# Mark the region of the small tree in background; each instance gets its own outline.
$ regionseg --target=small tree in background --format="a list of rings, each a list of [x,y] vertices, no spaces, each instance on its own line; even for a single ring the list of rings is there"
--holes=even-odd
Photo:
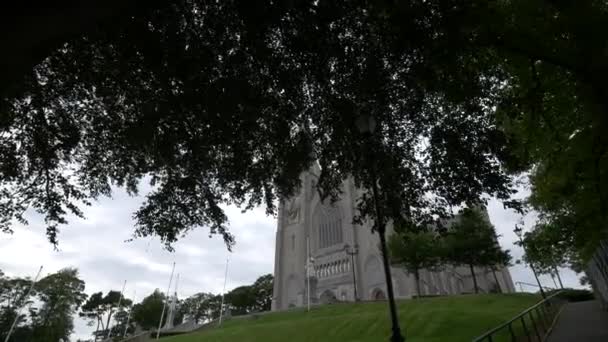
[[[489,221],[480,210],[472,208],[465,208],[460,213],[456,220],[450,227],[445,237],[445,252],[444,257],[445,261],[457,265],[465,265],[469,267],[473,281],[475,293],[480,293],[474,268],[476,266],[483,266],[492,267],[505,258],[501,249],[496,240],[496,234],[494,228]]]
[[[107,330],[110,328],[113,316],[120,315],[124,316],[124,309],[132,305],[132,300],[126,298],[120,299],[121,295],[119,291],[111,290],[104,296],[102,292],[93,293],[82,307],[79,316],[84,318],[89,321],[88,324],[92,325],[96,323],[96,331],[92,334],[96,337],[103,337],[107,336]],[[120,300],[120,307],[118,307],[118,303]],[[120,319],[116,319],[120,324]]]
[[[103,293],[98,291],[97,293],[93,293],[83,305],[79,314],[79,316],[87,320],[87,325],[91,326],[96,323],[96,327],[93,333],[96,339],[99,335],[100,328],[101,326],[102,331],[105,330],[105,326],[103,320],[104,315],[106,310],[103,304],[104,300]]]
[[[270,310],[272,300],[273,282],[273,276],[270,274],[259,277],[252,285],[242,286],[238,287],[226,294],[225,302],[230,309],[233,315],[243,315],[255,312],[267,311]]]
[[[84,293],[85,282],[79,278],[77,268],[66,268],[45,276],[36,283],[32,292],[27,296],[32,280],[20,278],[6,278],[0,271],[0,341],[4,341],[15,317],[19,316],[9,341],[45,342],[52,341],[68,341],[74,329],[74,323],[73,318],[78,309],[86,299],[87,295]],[[24,306],[30,306],[27,310]]]
[[[166,324],[171,297],[168,297],[158,289],[155,289],[151,294],[146,297],[139,303],[134,305],[131,317],[132,321],[138,325],[144,330],[157,329],[165,301],[167,300],[162,326]],[[178,301],[173,322],[174,326],[181,324],[183,321],[185,312],[182,306],[184,301]]]
[[[436,233],[426,230],[419,230],[415,231],[405,230],[391,235],[388,242],[388,246],[391,262],[403,266],[410,274],[414,275],[416,286],[416,292],[419,298],[421,294],[420,287],[420,275],[419,273],[421,269],[431,269],[437,266],[441,259],[441,241]]]
[[[16,316],[19,315],[11,338],[16,341],[23,340],[31,340],[32,329],[30,319],[31,315],[36,313],[36,309],[32,309],[29,316],[24,310],[19,310],[27,305],[33,303],[32,299],[36,292],[35,287],[29,297],[26,296],[31,284],[31,279],[15,278],[6,277],[0,270],[0,341],[4,341],[6,335]]]
[[[228,307],[232,315],[236,316],[245,315],[251,312],[255,304],[255,295],[253,291],[252,286],[242,286],[235,288],[226,294],[225,299],[226,306]]]
[[[37,290],[37,299],[42,302],[35,316],[31,316],[33,329],[33,333],[31,342],[55,341],[68,340],[74,329],[73,317],[87,297],[85,293],[85,282],[79,278],[78,270],[74,268],[66,268],[58,271],[43,278],[35,284]]]
[[[525,245],[525,254],[524,258],[527,263],[532,263],[536,269],[541,274],[549,274],[552,278],[557,277],[561,288],[563,288],[563,284],[557,267],[565,267],[570,258],[569,248],[565,247],[563,239],[560,237],[559,230],[549,224],[540,223],[536,225],[532,231],[524,234],[523,242]]]
[[[260,277],[256,280],[252,286],[252,288],[255,298],[254,311],[270,311],[271,307],[273,291],[273,274],[267,274]]]
[[[215,319],[219,316],[219,307],[221,304],[221,296],[210,293],[198,293],[185,299],[180,306],[180,309],[186,321],[190,321],[193,320],[197,324]]]
[[[155,329],[158,327],[161,314],[163,308],[163,304],[165,300],[165,295],[157,289],[155,291],[143,299],[141,303],[136,304],[133,309],[132,320],[138,324],[143,330]]]
[[[502,294],[503,290],[496,274],[498,267],[506,267],[510,265],[512,260],[512,257],[509,250],[499,250],[496,254],[496,259],[494,264],[490,265],[491,270],[496,283],[497,289]]]
[[[269,311],[271,308],[273,288],[273,278],[272,274],[267,274],[260,277],[251,285],[237,287],[226,294],[224,300],[224,310],[229,309],[232,315],[243,315],[255,312]],[[186,321],[194,320],[196,324],[213,320],[219,317],[221,302],[221,295],[217,295],[210,293],[198,293],[185,299],[180,306],[180,311],[183,315]]]

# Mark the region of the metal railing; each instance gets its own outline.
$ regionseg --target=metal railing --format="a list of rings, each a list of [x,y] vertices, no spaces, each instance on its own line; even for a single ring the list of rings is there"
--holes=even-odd
[[[513,342],[526,341],[530,342],[535,341],[543,341],[545,336],[549,331],[552,326],[554,319],[565,301],[557,296],[563,291],[558,291],[545,299],[524,311],[510,320],[474,339],[473,342],[477,342],[486,341],[490,342],[509,341]]]
[[[523,290],[522,284],[529,287],[532,287],[537,289],[540,287],[536,284],[518,281],[514,283],[517,287],[518,284],[520,287],[520,292],[527,292]],[[543,286],[543,289],[546,291],[554,291],[559,289],[552,287],[551,287]]]
[[[587,272],[597,298],[601,301],[605,309],[608,309],[608,241],[602,241],[599,245],[587,266]]]

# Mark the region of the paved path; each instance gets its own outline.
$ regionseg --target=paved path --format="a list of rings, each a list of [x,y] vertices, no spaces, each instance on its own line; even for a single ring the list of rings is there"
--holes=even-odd
[[[604,342],[608,341],[608,312],[602,310],[599,302],[595,301],[584,301],[586,302],[568,303],[563,309],[547,342]]]

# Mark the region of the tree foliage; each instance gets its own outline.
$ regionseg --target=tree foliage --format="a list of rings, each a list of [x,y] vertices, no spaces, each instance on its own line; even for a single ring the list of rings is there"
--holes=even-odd
[[[170,304],[171,298],[167,298],[164,293],[163,293],[157,289],[147,296],[140,303],[133,305],[132,317],[132,321],[145,330],[157,329],[160,321],[163,308],[163,305],[166,305],[162,325],[163,327],[165,325],[168,317],[168,309]],[[173,324],[176,325],[181,324],[183,317],[183,309],[181,309],[181,303],[178,303],[176,309]]]
[[[235,288],[226,294],[225,298],[225,302],[232,315],[243,315],[255,312],[269,311],[271,307],[273,288],[273,277],[271,274],[267,274],[260,277],[251,285],[242,286]]]
[[[11,336],[10,341],[29,341],[36,342],[59,341],[67,341],[74,329],[73,318],[81,304],[85,301],[86,296],[84,292],[85,284],[78,276],[78,270],[71,268],[66,268],[40,279],[34,286],[34,290],[27,296],[31,283],[29,279],[0,277],[0,336],[3,340],[15,317],[19,315],[15,330]]]
[[[102,11],[68,4],[46,14],[32,7],[16,16],[5,10],[8,26],[15,17],[30,21],[8,39],[19,43],[2,56],[5,78],[0,86],[0,228],[10,232],[12,219],[23,220],[23,212],[31,207],[46,215],[48,240],[57,243],[57,226],[65,223],[67,213],[82,214],[79,205],[111,192],[112,184],[136,193],[140,181],[148,175],[154,189],[137,213],[136,235],[158,234],[168,245],[193,227],[207,226],[233,244],[220,204],[233,203],[247,208],[264,203],[272,213],[277,199],[294,191],[299,173],[318,157],[323,171],[318,186],[325,195],[335,195],[342,178],[352,175],[363,188],[371,186],[370,162],[361,150],[369,147],[381,171],[382,207],[396,222],[406,217],[416,223],[436,218],[423,208],[442,216],[449,205],[474,204],[484,192],[506,199],[509,194],[508,180],[501,171],[531,171],[532,193],[530,203],[584,264],[606,232],[605,225],[608,213],[608,137],[608,102],[606,37],[599,35],[608,22],[608,9],[604,2],[587,0],[575,2],[538,0],[365,2],[331,1],[223,1],[181,0],[168,3],[155,1],[104,4]],[[358,113],[373,114],[379,123],[378,140],[366,147],[352,125]],[[358,203],[363,217],[371,215],[369,195]],[[62,23],[51,28],[40,24],[40,16]],[[75,12],[78,20],[64,20]]]
[[[608,87],[599,83],[608,70],[605,51],[599,50],[606,38],[595,38],[591,31],[608,23],[606,4],[593,1],[583,1],[577,6],[563,2],[535,1],[512,1],[522,6],[512,17],[519,16],[517,27],[505,26],[509,30],[500,37],[504,41],[511,40],[506,48],[512,51],[507,68],[512,77],[496,116],[509,139],[508,147],[516,163],[510,165],[511,170],[530,170],[531,193],[529,204],[539,215],[541,223],[567,248],[564,252],[586,263],[600,241],[608,237],[606,227],[608,208],[608,156],[607,151],[608,141],[606,137],[608,104],[607,99]]]
[[[505,265],[510,258],[509,254],[505,251],[503,251],[498,243],[496,233],[488,218],[477,208],[464,208],[450,226],[444,239],[445,245],[445,252],[444,257],[446,262],[458,265],[469,266],[473,280],[475,293],[479,292],[475,271],[474,267],[479,266],[494,267],[498,264]]]
[[[156,329],[158,326],[165,299],[165,295],[157,289],[153,293],[144,298],[140,303],[136,304],[133,308],[132,318],[143,330]]]
[[[299,185],[299,174],[317,158],[322,166],[318,186],[323,196],[336,196],[342,180],[353,175],[358,187],[369,188],[376,178],[368,169],[373,162],[383,172],[376,177],[382,188],[381,205],[392,220],[420,223],[448,215],[445,207],[480,202],[483,192],[507,199],[511,193],[509,179],[502,171],[499,161],[510,156],[504,148],[507,139],[493,118],[508,77],[494,49],[474,48],[467,30],[484,29],[479,21],[468,21],[479,11],[501,10],[499,20],[511,12],[474,3],[450,7],[434,1],[414,1],[389,9],[378,3],[265,1],[261,2],[186,0],[143,7],[138,15],[122,17],[67,41],[29,72],[18,96],[6,98],[7,110],[1,122],[0,151],[2,183],[0,216],[3,230],[9,231],[11,219],[24,220],[23,213],[29,207],[44,213],[50,242],[57,243],[57,226],[66,223],[66,214],[83,215],[80,206],[98,197],[110,195],[112,184],[136,194],[140,181],[146,176],[154,187],[136,214],[136,236],[156,234],[168,245],[193,227],[208,226],[212,233],[221,233],[229,246],[233,243],[221,205],[229,203],[248,208],[263,204],[273,213],[277,199],[291,194]],[[373,115],[379,125],[372,144],[362,139],[354,124],[360,113]],[[374,215],[369,194],[359,199],[360,219]],[[487,27],[480,35],[487,38]]]
[[[254,311],[260,312],[265,311],[270,311],[272,302],[274,278],[272,274],[268,274],[261,276],[253,283],[252,288],[255,298]]]
[[[186,321],[193,321],[198,324],[204,322],[213,320],[219,317],[221,302],[221,296],[210,293],[198,293],[185,299],[180,307]]]
[[[86,299],[85,288],[85,282],[78,277],[78,271],[73,268],[66,268],[42,278],[36,285],[38,290],[37,295],[38,299],[43,303],[36,314],[33,318],[34,333],[32,341],[53,341],[68,340],[74,329],[73,317],[76,313],[78,309]]]
[[[441,237],[435,232],[423,229],[407,229],[391,235],[388,242],[388,246],[391,262],[403,267],[411,274],[413,274],[416,282],[416,291],[418,296],[421,296],[420,287],[420,270],[425,269],[432,269],[439,265],[442,260],[442,249],[443,243]]]
[[[580,268],[580,254],[574,252],[573,248],[564,241],[561,229],[554,227],[550,224],[544,223],[537,223],[532,231],[524,233],[523,238],[517,244],[523,247],[525,253],[523,258],[526,263],[533,266],[536,272],[540,274],[549,274],[555,283],[555,277],[557,276],[561,289],[563,285],[558,268],[565,267],[569,267],[573,270],[578,273],[582,272],[584,267]]]
[[[128,318],[128,311],[124,310],[117,311],[114,315],[114,320],[117,322],[109,328],[111,329],[110,336],[115,337],[113,338],[121,340],[125,333],[125,328],[127,333],[128,334],[132,334],[136,329],[136,324]],[[128,328],[127,323],[128,319],[129,321]]]
[[[121,295],[119,291],[110,290],[104,297],[102,292],[93,293],[82,306],[79,315],[84,318],[89,320],[89,325],[96,325],[95,331],[93,332],[94,336],[103,337],[107,336],[108,331],[111,327],[113,317],[119,324],[121,321],[112,316],[119,315],[124,316],[126,312],[125,308],[132,306],[132,300],[125,298],[120,299]],[[124,324],[121,330],[117,328],[116,332],[122,334],[124,331]],[[118,306],[120,300],[120,307]]]
[[[235,288],[229,292],[225,296],[225,300],[227,308],[231,315],[238,316],[247,314],[254,310],[255,301],[255,297],[253,293],[253,288],[250,286],[240,286]]]
[[[15,318],[19,315],[15,328],[14,337],[11,339],[16,341],[20,339],[31,338],[31,327],[27,324],[28,314],[23,308],[32,304],[32,297],[27,297],[27,293],[32,282],[28,279],[16,278],[12,278],[5,276],[0,270],[0,340],[4,339]]]
[[[225,294],[224,303],[224,310],[235,316],[248,314],[256,312],[269,311],[271,308],[273,288],[273,276],[269,273],[258,278],[253,284],[237,287]],[[180,307],[186,321],[194,321],[197,323],[201,323],[214,320],[219,317],[222,298],[221,294],[203,293],[198,293],[183,300]]]

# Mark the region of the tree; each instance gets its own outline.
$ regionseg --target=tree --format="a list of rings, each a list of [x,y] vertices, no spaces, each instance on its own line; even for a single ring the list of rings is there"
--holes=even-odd
[[[121,313],[120,314],[124,316],[124,309],[132,305],[132,301],[127,298],[120,299],[121,293],[118,291],[110,290],[104,297],[102,292],[99,292],[92,294],[83,306],[79,314],[80,316],[88,319],[91,325],[96,323],[96,329],[93,333],[95,338],[102,337],[102,338],[106,337],[109,329],[111,329],[112,315]],[[118,332],[121,334],[125,331],[123,325],[123,331]],[[120,307],[118,307],[119,300],[120,302]],[[119,323],[120,323],[120,320],[116,319]],[[104,319],[106,320],[104,325]]]
[[[464,208],[459,214],[448,230],[445,237],[445,261],[457,265],[465,265],[469,267],[473,281],[475,293],[479,292],[474,266],[494,266],[502,260],[505,261],[505,254],[501,250],[496,239],[496,234],[494,228],[491,224],[486,216],[477,208]]]
[[[82,303],[86,300],[85,287],[85,282],[79,278],[77,269],[73,268],[66,268],[42,278],[36,285],[38,289],[37,296],[42,303],[36,315],[32,317],[33,335],[32,341],[55,341],[68,340],[74,328],[73,317]]]
[[[128,334],[134,333],[135,329],[135,325],[133,321],[130,321],[127,328],[128,312],[125,310],[120,310],[115,313],[114,317],[116,324],[111,326],[111,331],[110,336],[115,336],[113,337],[121,339],[125,332],[125,327]]]
[[[237,287],[226,294],[225,301],[230,310],[232,315],[243,315],[255,312],[267,311],[271,308],[273,288],[273,277],[271,274],[267,274],[260,277],[251,285]]]
[[[240,286],[232,290],[225,295],[225,302],[228,310],[230,310],[231,315],[237,316],[241,315],[245,315],[253,311],[256,301],[252,286]]]
[[[561,288],[563,288],[563,284],[557,267],[564,267],[569,261],[576,262],[578,256],[572,256],[570,247],[564,246],[563,242],[558,234],[559,230],[548,224],[537,224],[533,230],[524,234],[523,243],[526,246],[524,259],[529,264],[533,264],[536,270],[541,274],[548,274],[554,277],[557,275]]]
[[[157,289],[153,293],[143,299],[141,303],[134,304],[132,318],[142,329],[147,330],[157,328],[158,326],[163,306],[165,299],[165,295]]]
[[[11,341],[27,340],[31,339],[32,328],[28,321],[29,317],[35,314],[35,309],[29,310],[22,310],[29,305],[31,309],[32,300],[35,295],[33,291],[28,298],[27,294],[32,282],[28,279],[6,277],[0,270],[0,341],[6,338],[6,334],[9,330],[16,316],[19,315],[17,322],[11,337]]]
[[[392,263],[397,264],[405,268],[409,273],[414,275],[416,286],[417,297],[421,297],[420,284],[420,270],[425,269],[432,269],[438,265],[441,259],[442,253],[441,248],[441,238],[434,232],[427,230],[416,230],[409,229],[399,231],[390,236],[388,246]]]
[[[557,77],[541,64],[531,64],[528,69],[529,75],[525,84],[521,84],[519,89],[514,89],[514,96],[508,103],[519,103],[510,109],[506,108],[500,115],[504,116],[504,126],[507,134],[512,136],[510,150],[525,166],[530,168],[531,197],[527,200],[530,208],[538,213],[540,224],[544,225],[553,237],[559,239],[560,249],[571,258],[575,257],[586,263],[597,247],[600,241],[608,237],[604,228],[608,210],[608,184],[604,180],[608,170],[608,163],[605,138],[600,132],[606,125],[597,117],[606,115],[600,111],[597,104],[578,94],[576,81],[567,76]],[[533,114],[522,116],[521,112]],[[569,97],[567,93],[577,94]]]
[[[391,154],[407,151],[404,165],[417,165],[411,155],[421,143],[404,144],[393,137],[409,128],[414,137],[430,138],[429,123],[438,124],[434,144],[448,145],[422,156],[450,156],[449,164],[432,167],[436,180],[444,183],[443,192],[457,183],[461,197],[448,199],[449,204],[477,197],[486,188],[501,193],[503,180],[494,163],[501,160],[513,173],[532,168],[532,203],[546,221],[562,228],[564,242],[573,240],[572,249],[585,261],[606,233],[602,228],[608,205],[606,120],[608,86],[604,81],[608,72],[604,37],[592,34],[604,28],[608,15],[605,5],[598,1],[567,2],[510,0],[495,2],[475,0],[455,4],[437,0],[402,3],[379,1],[356,3],[337,1],[328,4],[311,1],[206,2],[187,0],[169,3],[156,1],[94,2],[87,6],[66,3],[51,12],[42,6],[0,11],[11,30],[4,30],[11,49],[2,56],[1,113],[7,113],[2,122],[2,178],[6,184],[22,184],[4,192],[3,220],[18,218],[28,205],[49,214],[49,238],[56,243],[56,225],[64,223],[64,211],[78,211],[66,193],[77,193],[80,201],[108,194],[112,181],[133,191],[143,174],[155,174],[160,188],[138,216],[139,234],[158,234],[169,242],[182,232],[205,223],[230,240],[216,198],[244,199],[248,191],[257,202],[268,202],[290,189],[313,149],[324,157],[324,193],[337,189],[336,175],[364,173],[346,164],[356,150],[343,147],[357,138],[345,134],[350,118],[337,104],[354,103],[359,111],[367,111],[362,104],[393,109],[398,98],[412,120],[382,117],[381,126],[394,128],[382,135],[393,135]],[[74,176],[88,181],[81,185],[54,172],[66,164],[83,166]],[[436,184],[417,178],[419,169],[411,168],[411,181],[394,180],[416,191],[426,183],[438,192]],[[190,195],[185,203],[173,203],[167,198],[173,189]],[[281,129],[290,134],[261,137],[251,132]],[[468,120],[442,120],[451,110]],[[464,142],[461,133],[488,138]],[[193,152],[183,148],[197,143],[208,148]],[[305,126],[319,130],[310,143]],[[495,116],[479,110],[496,107],[496,126],[491,122]],[[469,179],[453,179],[453,175],[471,171]],[[413,213],[423,207],[408,198]],[[153,220],[154,211],[171,213]],[[252,173],[243,175],[238,170],[251,166]],[[439,117],[427,116],[423,109],[435,111]],[[207,169],[197,166],[214,160]],[[31,115],[36,109],[48,115]],[[245,110],[253,120],[243,120]],[[180,223],[166,230],[166,223]],[[188,158],[187,153],[207,157]],[[192,193],[208,194],[198,199]],[[23,131],[39,133],[28,137]]]
[[[94,332],[93,333],[95,340],[100,336],[99,332],[100,324],[102,331],[106,328],[103,324],[104,307],[102,307],[103,301],[103,292],[98,292],[93,294],[92,294],[82,306],[79,316],[89,320],[88,325],[97,324]]]
[[[497,276],[496,273],[498,267],[506,267],[511,265],[512,257],[509,250],[498,250],[495,255],[495,259],[493,263],[489,266],[492,272],[494,279],[498,292],[502,293],[503,291]]]
[[[73,317],[79,307],[86,298],[84,291],[85,283],[78,276],[78,271],[73,268],[66,268],[38,280],[28,298],[27,294],[32,282],[28,279],[3,277],[0,271],[0,337],[4,339],[16,315],[20,316],[10,341],[30,341],[34,342],[61,341],[67,341],[73,330]]]
[[[259,277],[253,284],[238,287],[226,293],[224,300],[224,310],[230,310],[232,315],[243,315],[255,312],[269,311],[271,308],[273,288],[273,278],[272,274],[267,274]],[[194,320],[197,324],[203,322],[210,321],[219,318],[221,304],[222,300],[221,295],[217,295],[210,293],[199,293],[187,298],[180,303],[180,311],[183,315],[186,321]]]
[[[143,299],[141,303],[135,304],[133,308],[132,320],[144,330],[157,329],[159,324],[160,319],[164,304],[167,299],[165,294],[156,289],[155,291]],[[164,325],[167,318],[166,312],[162,325]]]
[[[259,277],[252,285],[241,286],[233,289],[225,295],[225,303],[232,315],[244,315],[256,312],[267,311],[271,308],[273,288],[273,276],[270,274]]]
[[[218,296],[211,293],[198,293],[185,299],[180,307],[186,321],[193,320],[198,324],[199,323],[212,320],[219,317],[219,309],[221,298]]]
[[[252,285],[252,291],[255,297],[254,302],[253,311],[261,312],[264,311],[270,311],[272,302],[273,290],[273,283],[274,279],[272,274],[267,274],[258,278]]]
[[[318,186],[323,196],[336,197],[342,180],[352,175],[360,188],[369,188],[377,181],[381,186],[380,205],[394,222],[406,219],[421,223],[449,215],[447,207],[480,202],[485,192],[506,200],[512,192],[509,180],[496,160],[503,156],[506,137],[496,124],[492,108],[499,104],[500,86],[508,77],[494,65],[502,59],[485,50],[473,55],[468,44],[450,44],[451,51],[436,48],[452,30],[442,13],[453,16],[452,10],[418,1],[407,6],[408,11],[396,10],[410,26],[405,36],[402,25],[392,21],[384,9],[372,4],[369,10],[348,2],[320,3],[315,1],[250,3],[238,1],[206,2],[193,0],[142,8],[140,14],[125,16],[123,21],[103,24],[60,45],[28,73],[17,96],[6,98],[7,116],[1,127],[2,185],[2,229],[10,231],[9,220],[23,218],[22,213],[31,206],[45,215],[49,240],[57,244],[57,227],[66,223],[66,214],[83,215],[79,206],[111,192],[111,183],[135,193],[141,180],[146,176],[155,187],[136,214],[136,236],[158,235],[168,246],[187,230],[207,225],[213,233],[221,233],[229,246],[233,243],[221,205],[229,202],[249,209],[263,203],[272,214],[278,199],[288,196],[299,187],[299,175],[317,158],[322,166]],[[361,138],[354,123],[362,113],[376,117],[378,140],[371,146]],[[360,221],[374,216],[372,196],[366,195],[359,202]],[[373,176],[368,167],[377,164],[384,172]]]

